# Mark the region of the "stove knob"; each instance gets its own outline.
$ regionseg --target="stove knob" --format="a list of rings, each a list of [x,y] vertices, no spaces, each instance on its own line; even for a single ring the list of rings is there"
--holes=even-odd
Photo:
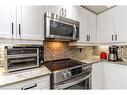
[[[66,72],[63,72],[62,76],[63,74],[63,78],[67,79],[67,77],[68,77]]]

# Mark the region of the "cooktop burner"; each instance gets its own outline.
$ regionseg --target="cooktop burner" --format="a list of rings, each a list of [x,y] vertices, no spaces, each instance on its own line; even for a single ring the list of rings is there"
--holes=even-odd
[[[82,65],[82,63],[78,61],[74,60],[67,58],[69,59],[63,59],[59,60],[49,61],[45,62],[45,66],[51,71],[53,72],[54,71],[60,70],[72,67],[80,65]]]

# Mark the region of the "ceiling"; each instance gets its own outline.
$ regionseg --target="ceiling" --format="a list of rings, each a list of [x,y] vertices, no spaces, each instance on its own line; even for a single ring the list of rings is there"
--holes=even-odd
[[[98,14],[114,6],[81,6],[83,7],[97,14]]]

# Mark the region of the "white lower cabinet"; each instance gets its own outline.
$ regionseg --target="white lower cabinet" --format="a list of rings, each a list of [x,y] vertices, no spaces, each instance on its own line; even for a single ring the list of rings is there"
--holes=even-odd
[[[102,64],[104,65],[103,68],[104,66],[103,80],[103,88],[106,89],[127,89],[127,66],[125,65],[113,64],[106,62],[108,63]]]
[[[98,62],[100,63],[93,64],[92,67],[92,89],[127,89],[127,66],[125,65],[115,64],[108,62]]]
[[[96,63],[92,65],[92,89],[102,89],[102,63]]]
[[[37,90],[41,89],[39,90],[44,89],[50,89],[50,75],[45,75],[47,76],[43,76],[36,78],[35,78],[28,80],[16,83],[8,85],[6,85],[2,87],[0,87],[0,89],[5,89],[10,90],[8,89],[21,90],[33,90],[33,89]]]

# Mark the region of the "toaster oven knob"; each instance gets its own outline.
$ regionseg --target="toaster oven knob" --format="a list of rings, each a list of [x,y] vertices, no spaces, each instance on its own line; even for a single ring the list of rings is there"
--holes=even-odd
[[[68,79],[66,78],[68,77],[66,72],[62,72],[64,73],[62,74],[64,79]]]
[[[71,72],[69,72],[67,73],[68,77],[71,77]]]

